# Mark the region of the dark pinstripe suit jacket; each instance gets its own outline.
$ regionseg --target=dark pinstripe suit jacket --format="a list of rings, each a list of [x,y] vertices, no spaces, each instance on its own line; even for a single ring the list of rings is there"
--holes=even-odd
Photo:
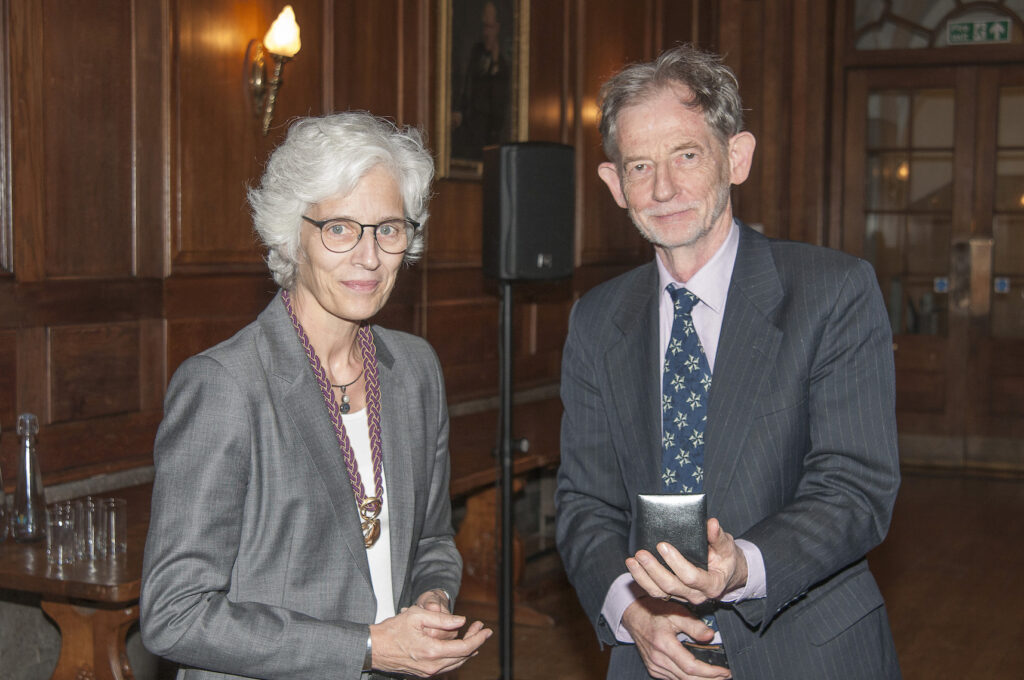
[[[705,485],[710,511],[732,535],[753,541],[764,555],[768,597],[720,609],[718,619],[735,678],[739,680],[821,678],[878,680],[900,676],[883,600],[863,556],[886,536],[899,479],[894,403],[894,374],[890,327],[871,266],[839,252],[804,244],[769,240],[743,225],[726,305],[710,395],[705,445]],[[574,306],[563,358],[562,395],[565,409],[556,500],[558,545],[571,580],[603,643],[616,643],[600,611],[611,582],[625,571],[624,559],[633,552],[630,534],[636,494],[659,492],[661,422],[659,400],[661,359],[658,355],[657,271],[653,262],[594,288]],[[622,680],[648,677],[634,645],[616,645],[607,677]]]

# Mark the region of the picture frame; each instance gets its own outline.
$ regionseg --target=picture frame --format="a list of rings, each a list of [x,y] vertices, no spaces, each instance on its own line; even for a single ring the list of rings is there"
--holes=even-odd
[[[482,174],[482,149],[488,145],[527,140],[528,131],[527,118],[529,63],[529,0],[440,0],[438,23],[438,72],[437,127],[434,145],[438,156],[437,173],[439,178],[479,179]]]

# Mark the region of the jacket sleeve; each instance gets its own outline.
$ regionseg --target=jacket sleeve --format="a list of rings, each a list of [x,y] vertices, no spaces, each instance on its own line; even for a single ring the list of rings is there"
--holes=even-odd
[[[838,285],[820,291],[827,311],[817,342],[813,345],[808,371],[806,441],[800,443],[803,453],[795,458],[799,473],[791,499],[778,511],[764,518],[742,535],[760,548],[765,562],[767,595],[760,624],[763,630],[782,611],[807,596],[808,592],[860,560],[886,536],[900,479],[894,404],[894,375],[891,331],[873,272],[867,262],[859,261],[847,268]],[[747,603],[747,615],[756,612],[756,603]],[[878,605],[874,599],[864,607]]]
[[[586,329],[585,314],[578,303],[573,308],[562,360],[561,392],[564,409],[561,432],[560,459],[555,500],[556,510],[556,541],[569,578],[577,592],[582,606],[604,644],[617,644],[612,628],[600,613],[612,582],[626,571],[624,561],[629,556],[630,502],[611,440],[608,409],[596,367],[593,344]]]

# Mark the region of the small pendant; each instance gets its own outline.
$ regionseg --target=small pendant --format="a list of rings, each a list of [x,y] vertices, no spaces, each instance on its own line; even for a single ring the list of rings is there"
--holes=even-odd
[[[381,531],[379,519],[374,518],[374,519],[363,520],[361,523],[362,532],[364,537],[364,543],[365,547],[370,548],[376,543],[380,536]]]
[[[350,399],[348,395],[344,393],[343,389],[342,402],[340,406],[340,410],[342,414],[346,414],[350,412]]]

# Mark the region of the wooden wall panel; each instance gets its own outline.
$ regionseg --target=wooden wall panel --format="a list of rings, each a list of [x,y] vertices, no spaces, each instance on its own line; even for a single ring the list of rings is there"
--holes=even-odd
[[[14,425],[16,416],[16,371],[17,333],[12,330],[2,330],[0,334],[0,434]]]
[[[570,126],[576,121],[571,89],[573,60],[572,41],[568,39],[573,4],[571,0],[547,0],[530,2],[530,47],[528,128],[530,140],[557,142],[568,144],[573,143]]]
[[[431,266],[460,265],[480,266],[482,259],[482,191],[479,181],[443,180],[436,183],[434,196],[430,206],[432,216],[427,227],[427,249],[426,258]]]
[[[372,323],[388,328],[416,334],[423,334],[421,313],[425,291],[423,289],[423,266],[418,263],[403,268],[399,273],[395,286],[384,308],[372,319]]]
[[[140,392],[140,349],[139,326],[134,323],[82,326],[65,326],[49,329],[48,340],[50,376],[51,411],[50,424],[133,412],[139,410]]]
[[[283,137],[289,117],[318,113],[321,96],[320,80],[322,72],[321,4],[315,0],[292,2],[302,35],[302,50],[285,67],[271,134],[264,137],[244,90],[242,75],[248,41],[261,40],[280,8],[279,3],[268,0],[247,3],[201,0],[182,0],[176,4],[173,94],[174,110],[175,187],[179,206],[174,233],[172,256],[175,271],[222,271],[226,268],[261,271],[263,266],[246,204],[245,187],[258,180],[268,153]]]
[[[0,475],[5,483],[12,482],[16,473],[14,438],[13,434],[17,415],[17,331],[3,329],[0,333]]]
[[[43,80],[46,84],[43,128],[46,193],[44,227],[47,276],[124,276],[132,274],[133,256],[131,216],[131,108],[125,104],[131,100],[131,0],[102,3],[68,3],[57,0],[45,0]]]
[[[435,349],[444,368],[448,398],[451,403],[496,393],[498,384],[498,306],[496,302],[487,298],[475,300],[464,300],[431,304],[428,309],[425,336]]]
[[[164,246],[169,233],[171,208],[169,155],[170,91],[170,17],[169,0],[135,0],[132,14],[133,24],[134,52],[132,105],[134,180],[132,205],[135,248],[135,276],[160,278],[169,273],[165,261],[168,255]]]
[[[0,276],[8,275],[13,271],[12,224],[10,209],[10,173],[8,153],[0,154]],[[8,0],[0,0],[0,144],[6,149],[10,149],[9,70],[9,58],[10,46],[8,40]]]
[[[164,316],[166,320],[166,370],[160,389],[184,359],[228,338],[257,317],[278,289],[267,273],[261,276],[171,277],[166,281],[164,289]]]
[[[579,27],[576,56],[578,66],[576,91],[579,120],[576,131],[576,144],[580,155],[577,208],[582,211],[583,220],[577,220],[577,241],[578,264],[586,265],[625,259],[638,261],[651,255],[649,247],[631,224],[624,211],[617,206],[595,170],[605,160],[597,127],[599,90],[604,81],[627,63],[651,58],[651,30],[646,12],[641,12],[636,4],[607,1],[599,2],[579,2],[577,7]]]
[[[47,485],[119,470],[152,464],[152,445],[162,414],[161,409],[97,419],[83,420],[57,424],[41,423],[38,444],[41,475]]]
[[[167,320],[167,381],[184,360],[229,338],[255,318],[251,315],[225,315],[214,318],[191,318]]]
[[[403,52],[413,47],[404,31],[403,19],[407,13],[406,4],[400,0],[379,0],[375,2],[337,2],[335,8],[334,35],[347,37],[334,43],[335,68],[334,78],[335,110],[364,110],[401,120],[401,107]]]
[[[757,143],[751,175],[745,183],[733,191],[735,214],[744,221],[760,224],[768,235],[824,244],[829,198],[830,128],[833,23],[832,4],[804,0],[721,0],[717,42],[727,64],[737,73],[744,105],[746,128],[756,136]],[[778,35],[789,35],[792,39],[778,40]]]
[[[161,281],[154,279],[141,280],[51,281],[21,284],[17,288],[16,318],[22,327],[126,321],[133,319],[159,317],[161,310]]]
[[[36,281],[43,278],[45,247],[43,228],[45,216],[45,154],[43,136],[44,121],[43,80],[39,67],[44,61],[45,42],[43,28],[42,4],[35,2],[11,2],[9,9],[8,58],[12,79],[9,85],[11,102],[11,149],[10,153],[11,211],[14,269],[18,281]]]

